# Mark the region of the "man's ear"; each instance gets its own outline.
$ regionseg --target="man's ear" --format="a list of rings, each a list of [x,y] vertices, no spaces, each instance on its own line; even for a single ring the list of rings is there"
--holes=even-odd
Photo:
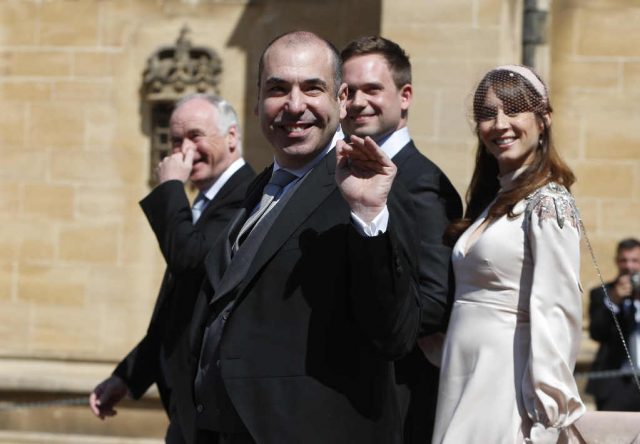
[[[399,89],[399,94],[401,101],[401,108],[403,111],[407,111],[411,104],[413,92],[411,84],[406,84]]]
[[[338,91],[337,99],[339,104],[340,116],[340,120],[341,120],[345,118],[347,113],[346,108],[346,103],[348,92],[348,88],[346,83],[342,83]]]
[[[234,125],[231,125],[227,131],[225,138],[230,152],[234,152],[237,150],[238,142],[238,134],[237,125],[233,124]]]

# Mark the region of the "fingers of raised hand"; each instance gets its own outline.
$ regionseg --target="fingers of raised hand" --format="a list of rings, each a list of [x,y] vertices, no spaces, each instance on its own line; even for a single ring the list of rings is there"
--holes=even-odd
[[[194,149],[190,148],[186,150],[186,151],[184,154],[183,160],[185,164],[190,165],[194,164],[193,163],[194,153]]]
[[[374,140],[367,136],[364,141],[365,147],[370,159],[378,162],[384,166],[390,166],[394,165],[390,158],[387,155]]]
[[[378,162],[385,165],[392,163],[388,157],[376,142],[371,138],[367,136],[367,137],[363,139],[353,135],[351,138],[352,145],[354,149],[354,157]]]

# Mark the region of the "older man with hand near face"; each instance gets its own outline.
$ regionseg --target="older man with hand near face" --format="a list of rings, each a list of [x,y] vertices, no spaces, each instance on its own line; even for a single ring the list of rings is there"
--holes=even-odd
[[[242,160],[242,148],[239,124],[235,111],[227,101],[215,96],[196,94],[184,98],[177,103],[170,119],[170,131],[172,154],[162,160],[157,168],[158,186],[140,204],[158,240],[167,268],[146,335],[115,369],[112,375],[96,387],[90,397],[90,406],[95,415],[102,419],[116,414],[115,407],[127,393],[137,400],[155,381],[170,419],[166,439],[168,443],[185,443],[181,429],[182,419],[175,406],[175,395],[177,391],[189,390],[191,379],[184,369],[187,365],[186,350],[179,346],[179,341],[190,320],[199,284],[204,277],[203,260],[216,238],[242,203],[249,183],[256,176],[251,167]],[[191,208],[183,186],[188,180],[200,191]]]

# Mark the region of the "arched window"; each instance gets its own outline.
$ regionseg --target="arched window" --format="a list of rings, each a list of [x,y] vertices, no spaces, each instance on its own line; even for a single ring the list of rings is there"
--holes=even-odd
[[[174,46],[161,47],[148,58],[146,68],[143,74],[143,83],[141,88],[143,105],[143,126],[145,133],[149,134],[151,145],[150,149],[149,184],[153,187],[156,183],[154,171],[160,160],[170,152],[169,127],[169,118],[175,103],[183,96],[195,93],[205,93],[218,94],[218,87],[220,76],[222,72],[222,62],[216,51],[210,48],[193,46],[188,36],[190,32],[186,24],[182,29]]]

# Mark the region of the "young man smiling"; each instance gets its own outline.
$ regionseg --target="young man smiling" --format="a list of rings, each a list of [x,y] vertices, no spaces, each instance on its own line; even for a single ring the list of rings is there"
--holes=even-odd
[[[349,43],[341,52],[343,64],[343,79],[348,89],[346,105],[347,115],[342,121],[342,127],[346,134],[363,138],[370,137],[396,165],[398,170],[390,197],[389,210],[392,219],[401,220],[409,228],[408,233],[399,238],[406,250],[414,252],[413,265],[419,269],[419,285],[423,324],[419,335],[428,336],[445,328],[449,299],[453,294],[450,284],[450,249],[443,244],[443,234],[450,221],[462,216],[462,207],[460,197],[444,173],[433,163],[418,151],[411,138],[407,124],[413,93],[410,61],[404,50],[396,43],[378,36],[366,36]],[[401,401],[408,410],[404,431],[406,443],[430,442],[434,418],[438,376],[438,368],[429,363],[416,345],[412,354],[396,363],[396,371],[399,383],[397,387]],[[396,195],[405,195],[411,204],[399,208]]]

